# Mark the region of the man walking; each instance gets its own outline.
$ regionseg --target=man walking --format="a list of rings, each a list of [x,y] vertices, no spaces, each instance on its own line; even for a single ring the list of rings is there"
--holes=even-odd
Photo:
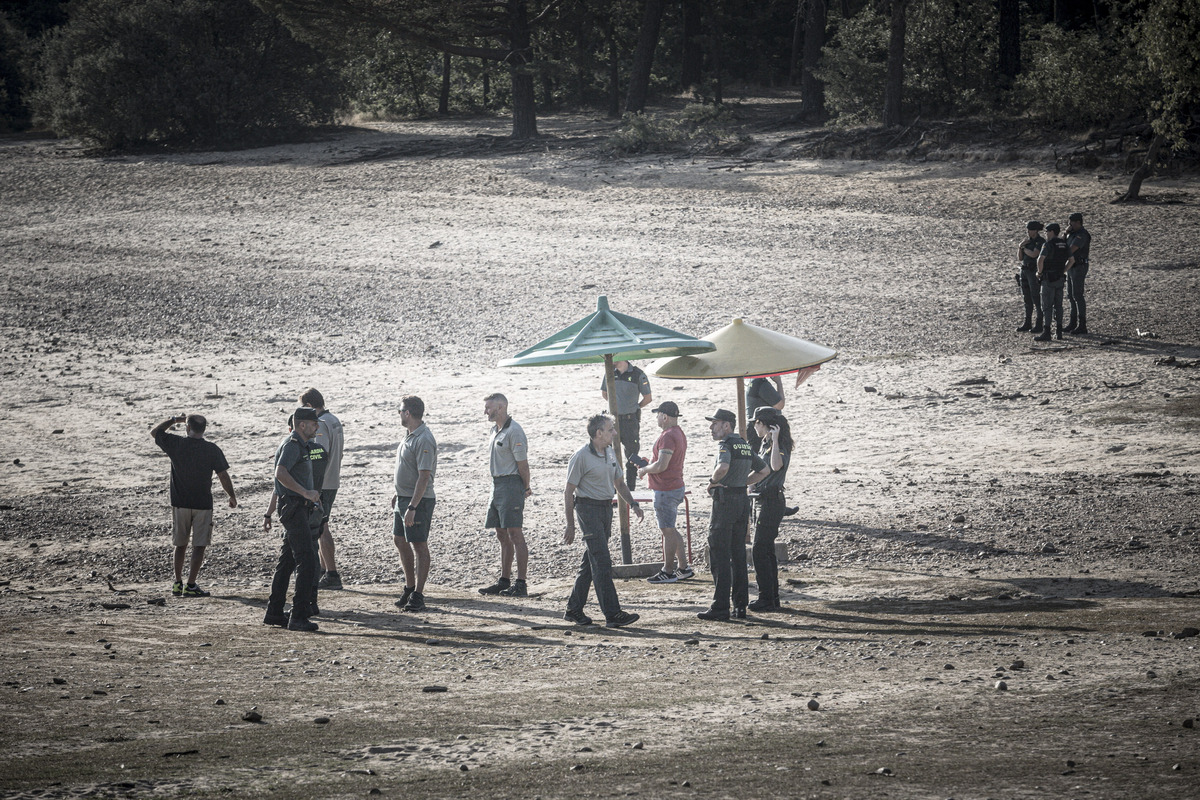
[[[1087,335],[1085,288],[1085,281],[1089,268],[1090,233],[1083,227],[1083,215],[1078,211],[1069,216],[1068,231],[1066,235],[1067,244],[1074,263],[1067,273],[1067,291],[1070,309],[1069,320],[1065,330],[1075,335]]]
[[[531,495],[530,474],[527,458],[527,438],[521,426],[509,416],[507,399],[503,394],[495,393],[484,399],[484,413],[493,424],[489,444],[489,466],[492,479],[492,493],[486,516],[485,527],[495,529],[500,546],[501,576],[493,585],[479,589],[480,594],[519,597],[527,596],[526,574],[529,551],[523,533],[523,511],[526,498]],[[517,573],[515,582],[510,579],[514,560]]]
[[[310,443],[318,428],[316,411],[302,406],[292,414],[293,431],[278,447],[275,459],[275,491],[280,522],[284,529],[284,537],[272,582],[264,624],[282,626],[294,631],[317,631],[319,626],[310,620],[315,589],[317,556],[313,543],[314,530],[321,515],[320,494],[314,487],[310,450]],[[292,610],[290,616],[284,612],[287,591],[293,572],[296,576]]]
[[[712,438],[719,443],[716,465],[707,488],[709,494],[713,499],[709,536],[710,566],[715,586],[713,602],[709,609],[696,615],[702,620],[727,621],[731,618],[731,595],[732,599],[732,617],[745,618],[748,601],[748,580],[745,544],[750,508],[746,485],[756,482],[769,473],[769,469],[760,457],[751,450],[749,444],[735,432],[736,417],[730,410],[718,409],[714,415],[704,418],[709,421]]]
[[[193,414],[170,417],[151,430],[151,436],[171,460],[170,481],[170,500],[172,508],[174,581],[172,591],[173,596],[204,597],[211,594],[198,586],[197,579],[206,548],[211,540],[213,510],[212,477],[215,472],[227,497],[230,509],[238,507],[235,492],[228,472],[229,466],[220,448],[204,439],[207,422],[204,416]],[[193,547],[186,586],[181,575],[190,538]],[[167,432],[171,426],[186,423],[186,436],[181,437]]]
[[[629,361],[623,360],[614,363],[614,372],[617,413],[617,421],[621,444],[627,459],[636,456],[640,449],[640,420],[641,408],[652,402],[651,388],[648,378],[644,372]],[[631,491],[635,488],[638,468],[635,462],[627,461],[625,465],[627,486]],[[607,402],[608,396],[606,380],[602,380],[601,395]]]
[[[1049,223],[1045,229],[1049,237],[1043,247],[1037,262],[1037,274],[1041,284],[1041,295],[1045,328],[1040,335],[1035,337],[1035,341],[1050,341],[1052,326],[1056,326],[1056,338],[1061,340],[1063,331],[1062,312],[1062,301],[1065,276],[1075,260],[1070,255],[1068,244],[1059,235],[1061,229],[1058,223]]]
[[[317,414],[318,429],[313,441],[324,449],[324,462],[325,468],[323,482],[318,483],[323,513],[319,541],[320,567],[323,571],[318,582],[319,589],[338,590],[344,588],[336,567],[334,542],[331,533],[329,522],[331,511],[340,483],[340,473],[344,444],[343,428],[341,421],[325,407],[322,393],[315,388],[309,388],[298,398],[301,405],[313,409]]]
[[[635,622],[640,615],[622,612],[612,578],[612,564],[608,544],[612,526],[614,492],[619,493],[631,506],[639,521],[645,518],[642,510],[633,504],[628,487],[621,482],[621,467],[612,447],[615,425],[610,417],[601,413],[589,419],[587,429],[590,441],[573,455],[569,461],[565,493],[566,528],[563,540],[567,545],[574,541],[576,517],[586,548],[563,618],[579,625],[589,625],[593,622],[584,612],[591,585],[595,585],[598,603],[605,617],[607,627],[621,627]]]
[[[663,569],[647,580],[651,583],[671,583],[694,576],[694,571],[689,567],[685,544],[676,527],[678,507],[684,499],[685,487],[683,479],[683,472],[687,443],[686,436],[678,423],[680,412],[676,403],[667,400],[653,410],[662,432],[653,446],[651,463],[638,471],[638,477],[647,476],[650,489],[654,492],[653,506],[663,540]]]
[[[392,499],[393,518],[393,539],[399,553],[405,578],[404,592],[395,605],[404,611],[419,612],[426,609],[424,590],[430,566],[428,543],[432,514],[435,506],[434,483],[437,456],[435,439],[423,420],[425,405],[419,397],[410,394],[401,400],[401,422],[407,433],[398,447],[394,481],[395,493]]]

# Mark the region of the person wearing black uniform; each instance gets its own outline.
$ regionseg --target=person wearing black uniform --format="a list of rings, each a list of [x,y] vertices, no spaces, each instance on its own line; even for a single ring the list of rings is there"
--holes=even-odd
[[[710,608],[696,615],[702,620],[727,621],[732,617],[745,618],[748,601],[748,579],[745,546],[750,507],[746,484],[759,481],[768,474],[769,469],[744,439],[735,432],[736,418],[731,411],[720,409],[708,418],[712,438],[720,443],[715,467],[706,490],[713,499],[709,538],[710,568],[715,583],[714,598]]]
[[[279,497],[278,506],[280,521],[284,528],[284,538],[272,583],[264,624],[284,626],[293,631],[317,631],[318,625],[310,620],[312,593],[316,582],[317,556],[313,541],[313,516],[320,513],[320,493],[313,487],[312,466],[309,457],[309,442],[316,433],[318,427],[317,414],[312,408],[297,408],[293,415],[294,430],[280,445],[276,453],[275,492]],[[290,617],[282,610],[293,571],[296,575],[293,607]]]
[[[1075,335],[1087,334],[1085,290],[1085,281],[1089,267],[1090,234],[1083,226],[1083,215],[1076,211],[1070,215],[1066,239],[1070,253],[1074,259],[1074,264],[1067,274],[1067,291],[1070,309],[1069,321],[1064,330]]]
[[[771,407],[782,412],[784,401],[782,379],[778,376],[760,377],[752,379],[746,393],[746,413],[752,419],[758,408],[763,407]],[[751,446],[752,451],[758,452],[761,447],[761,439],[752,424],[747,431],[747,440]]]
[[[1028,221],[1026,230],[1027,236],[1018,249],[1018,260],[1021,266],[1017,279],[1024,301],[1024,324],[1017,328],[1017,332],[1028,332],[1041,333],[1043,329],[1043,312],[1040,295],[1040,282],[1037,276],[1037,261],[1045,242],[1040,232],[1045,228],[1040,221]],[[1036,312],[1036,324],[1032,324]]]
[[[1050,223],[1045,229],[1049,236],[1037,261],[1037,274],[1041,284],[1041,293],[1044,321],[1044,330],[1039,336],[1035,337],[1035,341],[1050,341],[1052,326],[1057,325],[1057,339],[1062,339],[1062,302],[1065,277],[1073,262],[1067,242],[1059,237],[1060,227],[1057,223]]]
[[[758,429],[762,446],[759,455],[771,472],[753,485],[756,491],[758,510],[753,541],[752,554],[759,597],[747,607],[756,612],[781,610],[778,575],[778,564],[775,548],[780,523],[785,513],[784,485],[793,449],[793,441],[787,419],[772,407],[761,407],[756,410],[753,427]]]
[[[645,372],[627,360],[614,362],[614,372],[616,399],[616,423],[622,449],[624,450],[626,483],[630,491],[635,490],[638,468],[645,463],[637,457],[640,447],[640,419],[641,409],[653,401],[650,384]],[[604,399],[608,400],[606,379],[602,379],[601,394]]]
[[[312,513],[309,520],[313,535],[313,547],[317,557],[318,572],[320,565],[320,542],[323,533],[327,531],[328,509],[326,505],[328,499],[324,492],[324,482],[330,460],[330,452],[318,439],[316,434],[308,443],[308,459],[311,465],[313,488],[321,494],[320,511]],[[264,519],[264,532],[270,532],[272,517],[277,507],[279,496],[273,492]],[[320,616],[318,601],[318,594],[321,584],[319,579],[314,582],[311,595],[310,616]],[[294,430],[294,417],[289,415],[288,422],[289,434]],[[321,421],[321,415],[318,410],[318,426]]]

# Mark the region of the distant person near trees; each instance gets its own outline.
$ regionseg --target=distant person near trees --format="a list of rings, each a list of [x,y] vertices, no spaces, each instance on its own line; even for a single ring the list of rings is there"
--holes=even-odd
[[[492,477],[492,494],[486,514],[485,527],[495,530],[500,546],[501,573],[499,579],[492,585],[479,589],[479,594],[518,597],[527,596],[526,574],[528,559],[528,548],[523,532],[523,514],[526,498],[531,495],[530,474],[527,458],[527,438],[522,428],[508,413],[508,402],[504,394],[494,393],[484,399],[484,413],[493,424],[489,440],[489,470]],[[516,581],[511,576],[514,560],[516,565]]]
[[[628,459],[636,457],[640,449],[640,424],[641,408],[653,402],[650,384],[645,372],[626,360],[614,362],[614,372],[618,430],[621,444]],[[638,465],[635,460],[627,460],[625,467],[625,475],[628,489],[632,491],[636,485]],[[608,397],[606,380],[602,379],[601,388],[602,397],[607,401]]]
[[[681,415],[677,404],[667,400],[652,410],[662,431],[652,449],[652,462],[638,471],[638,477],[647,477],[649,487],[654,493],[653,507],[663,540],[663,568],[647,580],[651,583],[671,583],[694,576],[694,571],[689,567],[686,546],[676,527],[678,508],[684,499],[685,491],[683,472],[687,446],[687,438],[677,421]]]
[[[320,568],[324,571],[318,581],[319,588],[329,590],[339,590],[343,588],[341,579],[336,567],[334,543],[329,524],[331,511],[340,483],[340,474],[344,445],[343,427],[341,421],[325,407],[322,393],[314,388],[308,388],[299,398],[300,404],[317,412],[318,430],[312,441],[324,449],[324,479],[316,485],[321,493],[323,517],[319,539]]]
[[[1037,261],[1045,241],[1041,234],[1044,227],[1040,221],[1028,221],[1026,228],[1026,237],[1019,246],[1017,254],[1020,270],[1017,275],[1017,279],[1024,303],[1024,323],[1015,330],[1022,332],[1042,333],[1043,327],[1043,311],[1041,302],[1040,287],[1037,271]],[[1036,324],[1032,324],[1036,312]]]
[[[1067,273],[1074,261],[1070,254],[1067,242],[1059,236],[1061,228],[1058,223],[1051,223],[1044,228],[1049,235],[1038,259],[1037,275],[1040,280],[1044,322],[1044,330],[1039,336],[1035,337],[1035,341],[1050,341],[1052,325],[1056,327],[1056,338],[1061,340],[1063,331],[1062,308],[1063,290]]]
[[[393,541],[400,555],[405,581],[404,592],[395,605],[403,611],[418,612],[426,609],[424,590],[430,567],[430,553],[428,545],[432,515],[435,507],[434,484],[437,456],[435,439],[423,419],[425,408],[423,401],[418,396],[410,395],[402,399],[400,414],[406,437],[398,446],[394,480],[395,493],[391,502],[393,510]]]
[[[1070,316],[1065,330],[1075,335],[1087,334],[1085,282],[1089,269],[1089,254],[1091,238],[1090,234],[1083,226],[1083,215],[1079,212],[1070,214],[1066,239],[1074,264],[1067,274],[1067,291],[1070,309]]]
[[[174,581],[171,594],[186,597],[204,597],[210,595],[196,583],[206,548],[210,543],[213,524],[213,498],[211,488],[212,475],[216,474],[227,496],[230,509],[238,507],[235,492],[228,472],[229,466],[221,449],[203,438],[208,422],[199,414],[181,415],[164,420],[151,430],[151,436],[170,459],[170,501],[172,508]],[[186,585],[181,574],[190,538],[192,553]],[[167,432],[175,424],[186,424],[186,436],[179,436]]]

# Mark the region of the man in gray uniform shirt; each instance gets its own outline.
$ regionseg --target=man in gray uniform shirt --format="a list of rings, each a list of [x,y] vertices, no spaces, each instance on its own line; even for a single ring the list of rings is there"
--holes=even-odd
[[[612,446],[615,425],[610,417],[601,413],[588,420],[587,430],[591,441],[572,456],[569,462],[565,494],[566,528],[563,541],[568,545],[574,541],[576,516],[586,548],[567,607],[564,618],[579,625],[590,625],[593,621],[583,612],[591,585],[595,585],[598,603],[605,616],[607,627],[620,627],[635,622],[640,615],[622,612],[612,578],[612,565],[608,542],[611,535],[614,492],[619,493],[631,505],[640,522],[644,516],[641,509],[633,505],[629,490],[621,481],[621,468]]]
[[[529,466],[527,460],[527,438],[521,426],[508,415],[506,396],[497,392],[484,399],[485,416],[493,423],[489,444],[489,465],[493,483],[491,499],[487,512],[485,526],[494,529],[501,547],[501,576],[493,585],[479,589],[480,594],[522,597],[527,595],[526,573],[529,551],[523,533],[523,511],[526,498],[531,495]],[[510,577],[514,559],[518,568],[515,583]]]
[[[394,483],[396,490],[391,502],[394,510],[393,539],[400,554],[405,580],[404,593],[395,606],[412,613],[425,610],[424,589],[430,566],[428,539],[435,502],[433,482],[436,469],[436,441],[423,421],[424,405],[420,398],[412,395],[402,398],[401,421],[408,434],[398,447]]]
[[[340,473],[344,444],[343,426],[339,419],[325,408],[323,395],[315,388],[308,388],[299,398],[300,405],[317,411],[318,432],[313,438],[314,442],[324,448],[326,454],[324,478],[320,491],[324,517],[319,540],[320,567],[323,572],[317,582],[321,590],[339,590],[343,588],[341,579],[336,567],[334,544],[329,525],[330,514],[340,483]]]
[[[628,361],[623,360],[614,362],[614,373],[618,424],[621,443],[627,458],[636,456],[640,449],[640,409],[653,401],[649,379],[642,370]],[[625,466],[627,487],[632,491],[636,485],[638,464],[627,462]],[[602,397],[607,401],[608,397],[606,380],[602,379],[601,390]]]

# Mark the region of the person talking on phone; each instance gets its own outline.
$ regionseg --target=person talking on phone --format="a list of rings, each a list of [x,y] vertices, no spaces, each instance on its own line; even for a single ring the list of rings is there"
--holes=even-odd
[[[784,486],[794,444],[787,419],[772,406],[757,408],[754,415],[754,428],[763,442],[759,455],[771,470],[753,486],[757,491],[757,517],[752,548],[752,555],[759,595],[755,601],[749,604],[749,609],[758,612],[782,611],[779,592],[778,567],[775,546],[781,520],[786,514]]]

